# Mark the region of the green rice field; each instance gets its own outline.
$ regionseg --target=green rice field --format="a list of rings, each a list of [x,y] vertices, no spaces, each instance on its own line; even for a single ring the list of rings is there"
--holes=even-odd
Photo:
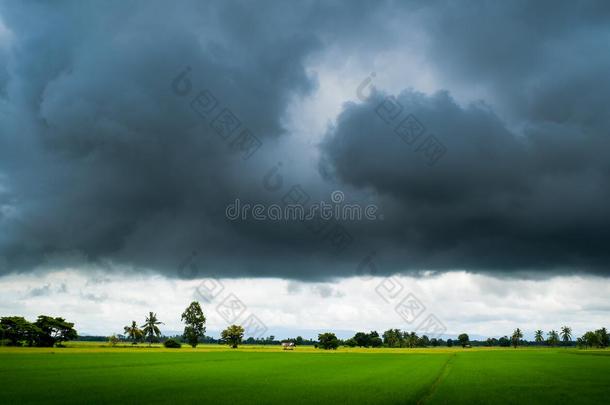
[[[284,404],[326,403],[341,404],[363,403],[368,404],[487,404],[595,404],[610,403],[610,351],[555,348],[501,348],[355,349],[341,348],[335,351],[325,351],[307,347],[298,347],[293,351],[283,351],[277,346],[245,346],[232,350],[224,346],[204,345],[195,348],[167,349],[159,347],[108,347],[99,343],[73,343],[64,348],[0,348],[0,404],[47,403],[67,404],[78,403],[203,403],[250,404],[261,403]]]

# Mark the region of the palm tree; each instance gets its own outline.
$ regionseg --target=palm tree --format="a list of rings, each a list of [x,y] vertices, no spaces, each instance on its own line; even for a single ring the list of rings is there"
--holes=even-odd
[[[408,347],[413,348],[417,345],[418,336],[417,335],[415,332],[411,332],[408,334],[407,341]]]
[[[131,326],[126,326],[125,325],[124,330],[127,336],[132,340],[132,344],[137,344],[137,343],[143,336],[143,331],[137,326],[136,321],[132,321],[132,322]]]
[[[549,333],[548,331],[548,341],[549,345],[554,346],[559,342],[559,336],[557,332],[553,330],[552,329]]]
[[[608,334],[607,329],[604,327],[595,331],[595,332],[598,336],[598,338],[601,347],[607,347],[610,343],[610,334]]]
[[[512,337],[512,341],[514,348],[516,348],[523,337],[523,334],[519,328],[517,328],[513,333]]]
[[[151,345],[155,337],[160,337],[161,333],[157,325],[162,324],[157,318],[155,313],[149,311],[149,315],[146,318],[144,326],[142,325],[144,335],[148,338],[149,346]]]
[[[544,341],[543,332],[542,330],[539,330],[535,331],[535,342],[537,343],[541,343]]]
[[[571,334],[572,331],[570,327],[566,326],[563,326],[561,329],[561,337],[565,345],[567,345],[569,341],[570,342],[572,337]]]

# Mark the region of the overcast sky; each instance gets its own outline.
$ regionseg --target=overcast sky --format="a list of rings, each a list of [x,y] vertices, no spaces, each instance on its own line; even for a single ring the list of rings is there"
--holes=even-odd
[[[576,331],[609,325],[610,153],[610,4],[602,1],[563,2],[337,1],[271,2],[183,1],[171,6],[165,2],[0,2],[0,315],[50,312],[73,319],[83,332],[109,334],[151,309],[164,315],[168,330],[179,330],[178,317],[205,276],[223,281],[270,330],[288,334],[296,330],[414,328],[427,314],[435,314],[449,333],[508,334],[517,325],[528,331],[571,324]],[[376,207],[376,219],[317,221],[280,221],[226,217],[227,208],[237,200],[247,204],[283,205],[288,199],[332,204],[338,190],[347,204]],[[405,324],[375,288],[393,275],[427,307],[421,319]],[[209,303],[210,329],[222,329],[222,319]],[[359,278],[368,271],[374,278]]]

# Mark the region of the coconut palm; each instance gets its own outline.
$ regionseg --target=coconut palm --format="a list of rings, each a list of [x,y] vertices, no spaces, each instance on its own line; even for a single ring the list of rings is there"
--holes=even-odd
[[[554,346],[559,342],[559,337],[558,333],[554,330],[550,330],[552,331],[548,332],[548,340],[547,340],[549,345]]]
[[[571,334],[572,331],[570,327],[566,326],[563,326],[561,329],[561,337],[565,345],[567,345],[569,341],[570,342],[572,337]]]
[[[607,330],[604,326],[602,328],[595,331],[595,332],[598,336],[599,344],[600,342],[600,347],[607,347],[610,343],[610,334],[608,334]]]
[[[142,330],[137,326],[136,321],[132,321],[132,322],[131,326],[126,326],[125,325],[124,330],[127,336],[132,340],[132,344],[137,344],[138,341],[141,340],[144,334]]]
[[[523,337],[523,334],[519,328],[517,328],[513,333],[512,338],[512,342],[514,347],[516,348]]]
[[[418,338],[417,334],[414,332],[410,332],[407,337],[407,343],[408,347],[412,348],[416,347]]]
[[[544,341],[543,332],[542,330],[539,330],[535,331],[535,342],[537,343],[541,343]]]
[[[149,311],[149,315],[146,318],[144,325],[142,325],[144,336],[146,336],[149,342],[149,345],[151,345],[155,337],[160,337],[161,333],[157,325],[164,324],[158,320],[155,313]]]

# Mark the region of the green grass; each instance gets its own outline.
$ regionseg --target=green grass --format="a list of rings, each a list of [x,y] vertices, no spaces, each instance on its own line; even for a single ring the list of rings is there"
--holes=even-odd
[[[244,346],[236,351],[214,345],[169,350],[159,347],[106,347],[97,343],[79,343],[60,349],[18,348],[0,348],[0,403],[135,403],[268,403],[289,404],[314,403],[434,403],[468,404],[485,403],[546,403],[606,403],[610,397],[610,351],[562,349],[341,349],[329,352],[301,346],[294,351],[283,351],[276,347]]]

